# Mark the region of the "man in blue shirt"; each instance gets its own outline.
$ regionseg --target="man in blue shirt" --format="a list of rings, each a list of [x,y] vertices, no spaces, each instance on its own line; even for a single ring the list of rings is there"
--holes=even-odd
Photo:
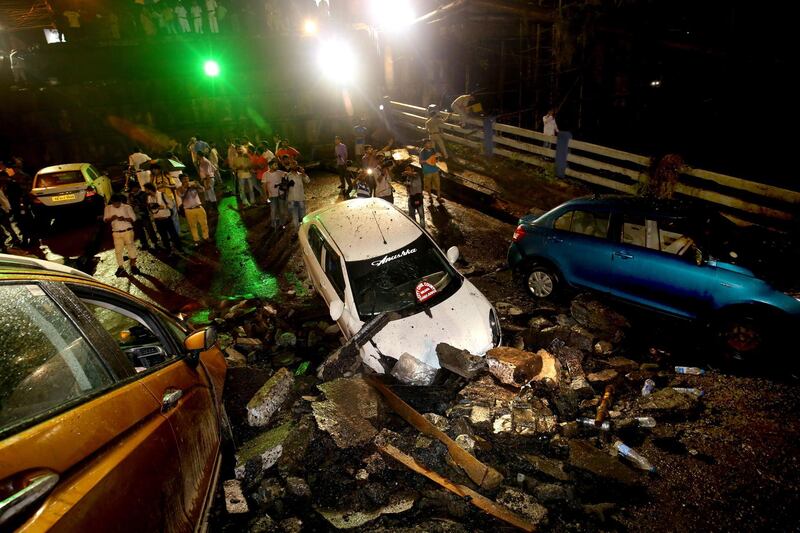
[[[437,202],[441,205],[444,201],[441,193],[439,169],[437,165],[439,154],[433,147],[433,141],[430,139],[426,139],[423,147],[419,154],[419,158],[423,173],[423,182],[424,190],[428,192],[429,198],[429,206],[433,206],[433,195],[435,190]]]

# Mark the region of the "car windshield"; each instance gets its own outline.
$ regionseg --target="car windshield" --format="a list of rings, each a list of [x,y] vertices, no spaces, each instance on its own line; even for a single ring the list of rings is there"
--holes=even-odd
[[[73,171],[69,171],[55,172],[43,174],[38,174],[37,181],[33,188],[40,188],[53,187],[61,185],[84,183],[85,180],[80,170],[75,170]]]
[[[461,278],[427,236],[423,234],[410,244],[383,256],[361,261],[346,262],[347,270],[354,297],[355,305],[361,318],[365,320],[385,312],[400,312],[404,314],[412,314],[440,301],[454,293],[461,286]],[[417,297],[417,290],[424,281],[435,289],[425,285],[427,294],[433,293],[422,304]]]

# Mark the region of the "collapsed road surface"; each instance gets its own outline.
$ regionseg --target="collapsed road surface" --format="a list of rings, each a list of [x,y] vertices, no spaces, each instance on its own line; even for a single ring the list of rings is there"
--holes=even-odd
[[[232,365],[225,393],[236,447],[228,453],[210,526],[219,531],[325,531],[345,527],[363,531],[485,531],[515,527],[475,504],[475,500],[432,479],[437,476],[454,486],[472,490],[529,524],[543,530],[786,530],[794,528],[800,513],[797,469],[800,395],[795,382],[719,369],[693,331],[681,325],[574,295],[553,303],[537,304],[528,299],[503,268],[513,226],[451,202],[429,214],[430,231],[442,248],[458,244],[463,258],[458,267],[494,303],[501,315],[506,346],[489,366],[478,360],[466,377],[445,368],[438,371],[433,387],[418,387],[384,378],[389,389],[477,460],[503,477],[496,487],[480,486],[451,456],[445,443],[411,425],[366,382],[354,376],[320,381],[314,371],[342,343],[319,298],[310,289],[290,235],[269,237],[263,212],[256,208],[244,212],[236,231],[245,230],[242,267],[267,276],[274,294],[247,294],[249,290],[212,292],[220,272],[228,268],[213,251],[200,259],[188,258],[170,266],[169,281],[160,286],[145,280],[141,294],[156,299],[169,294],[172,309],[203,309],[196,319],[219,323]],[[310,188],[309,210],[335,201],[337,178],[319,174]],[[112,277],[113,253],[103,252],[97,274],[117,286],[131,283]],[[162,267],[157,260],[143,263],[153,279],[160,279]],[[269,408],[250,417],[247,407],[255,397]],[[703,375],[675,373],[675,366],[703,367]],[[540,376],[547,361],[552,377],[528,384],[526,378]],[[638,469],[630,451],[637,453],[654,471]],[[599,426],[577,420],[597,418],[600,406],[604,419]],[[648,378],[654,380],[651,394],[641,395]],[[217,242],[228,237],[217,228]],[[395,202],[405,205],[401,189]],[[777,362],[760,370],[775,370]]]

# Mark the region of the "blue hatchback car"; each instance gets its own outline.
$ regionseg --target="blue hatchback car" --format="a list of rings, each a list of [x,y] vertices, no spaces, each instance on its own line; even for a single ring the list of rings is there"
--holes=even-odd
[[[538,217],[524,216],[515,231],[508,255],[508,261],[515,274],[534,298],[548,298],[563,285],[594,290],[633,304],[678,317],[700,321],[712,327],[728,351],[741,355],[758,351],[785,322],[800,321],[800,301],[796,296],[779,291],[741,264],[736,241],[737,229],[730,221],[709,209],[677,203],[620,196],[575,198]]]

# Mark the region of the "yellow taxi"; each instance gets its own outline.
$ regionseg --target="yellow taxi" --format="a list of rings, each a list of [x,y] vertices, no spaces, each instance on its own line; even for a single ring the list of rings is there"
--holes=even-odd
[[[222,435],[228,421],[221,402],[226,366],[212,327],[194,331],[163,310],[63,265],[0,254],[0,530],[41,531],[187,531],[203,529],[219,472]]]

